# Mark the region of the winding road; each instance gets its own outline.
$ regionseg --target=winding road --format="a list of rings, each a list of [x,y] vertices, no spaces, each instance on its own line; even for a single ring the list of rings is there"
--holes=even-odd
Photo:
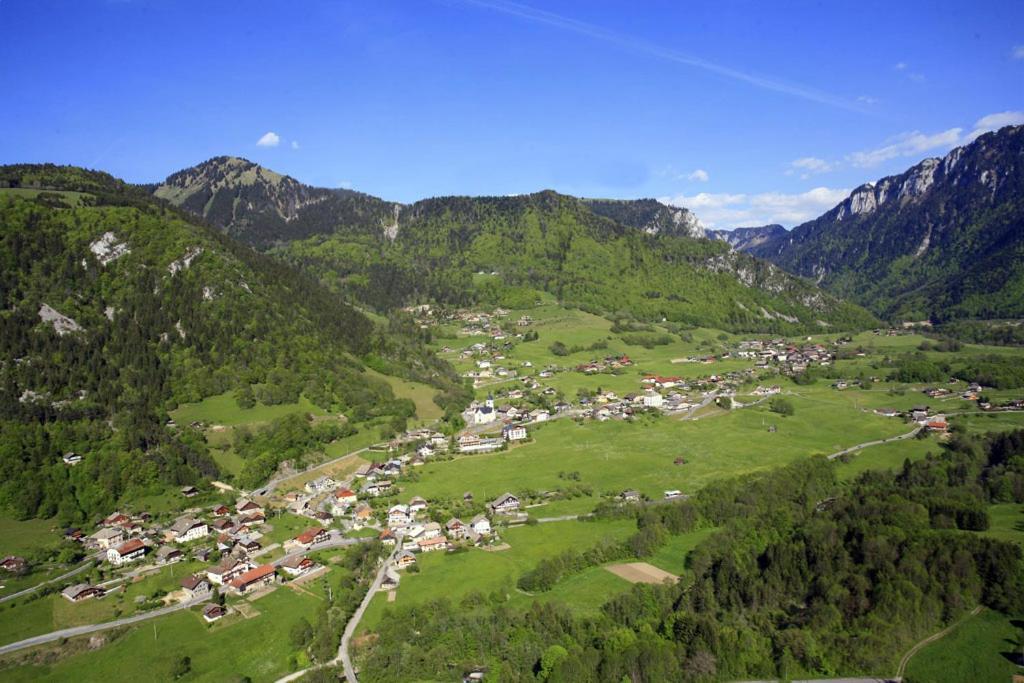
[[[83,560],[81,565],[59,576],[47,580],[33,586],[0,598],[0,604],[32,593],[47,585],[63,581],[81,573],[93,567],[92,562],[98,559],[101,560],[105,555],[102,552],[89,556]]]
[[[848,454],[873,446],[894,442],[911,438],[917,435],[925,426],[919,425],[907,433],[900,435],[883,439],[866,442],[838,451],[827,456],[828,460],[834,460]]]
[[[83,635],[129,625],[158,617],[189,608],[208,600],[209,596],[180,603],[109,622],[68,628],[40,635],[5,645],[0,646],[0,655],[62,639]]]

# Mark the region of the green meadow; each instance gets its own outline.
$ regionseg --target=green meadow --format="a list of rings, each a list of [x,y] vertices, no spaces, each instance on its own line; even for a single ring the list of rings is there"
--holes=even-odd
[[[27,664],[3,670],[0,676],[10,682],[50,680],[114,681],[135,680],[143,681],[171,680],[173,667],[184,655],[191,658],[191,669],[186,680],[219,683],[247,677],[256,683],[273,681],[291,671],[289,659],[295,654],[288,633],[300,617],[314,623],[322,597],[282,587],[272,593],[248,604],[254,614],[249,619],[235,613],[209,626],[202,618],[198,608],[176,613],[135,626],[103,648],[67,657],[48,665]]]
[[[985,609],[980,614],[969,617],[944,637],[924,647],[909,661],[906,671],[906,680],[915,683],[950,683],[1007,682],[1022,670],[1015,661],[1021,661],[1021,628],[1024,624],[1018,619]]]
[[[903,422],[852,409],[851,398],[820,388],[814,395],[792,396],[796,414],[785,418],[769,411],[765,405],[724,412],[694,422],[664,417],[629,422],[614,420],[579,424],[564,418],[533,428],[533,442],[498,453],[459,457],[454,460],[430,463],[421,468],[419,481],[406,484],[403,495],[419,495],[429,499],[453,498],[469,490],[478,498],[493,498],[505,491],[555,489],[566,482],[558,477],[559,472],[580,472],[582,483],[590,484],[598,492],[617,492],[631,487],[657,499],[669,488],[691,493],[714,479],[751,473],[783,465],[803,457],[829,454],[858,443],[895,436],[910,430]],[[672,464],[680,455],[686,459],[685,465]],[[769,425],[775,425],[777,432],[769,432]]]
[[[169,414],[180,425],[187,425],[194,421],[200,421],[210,425],[234,426],[246,424],[262,423],[297,412],[308,413],[318,416],[328,415],[325,411],[312,403],[303,396],[297,403],[268,406],[260,403],[251,408],[245,409],[240,407],[234,397],[234,392],[230,392],[208,397],[197,403],[183,404]]]
[[[87,600],[73,604],[56,592],[39,597],[27,597],[0,605],[0,645],[13,642],[36,635],[75,626],[105,622],[132,615],[139,611],[141,602],[159,592],[171,592],[180,588],[180,579],[204,567],[197,563],[175,563],[117,589],[112,589],[104,598]]]

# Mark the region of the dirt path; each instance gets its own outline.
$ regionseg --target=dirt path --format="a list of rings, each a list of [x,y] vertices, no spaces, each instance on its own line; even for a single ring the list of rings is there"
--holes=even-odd
[[[921,649],[927,645],[940,639],[964,622],[980,613],[984,608],[979,605],[973,609],[970,613],[961,619],[942,630],[922,640],[915,645],[904,655],[899,664],[896,675],[896,680],[902,681],[907,666],[912,657]]]

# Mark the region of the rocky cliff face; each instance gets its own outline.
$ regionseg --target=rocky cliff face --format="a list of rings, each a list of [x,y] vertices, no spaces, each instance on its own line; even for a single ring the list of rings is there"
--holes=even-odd
[[[706,230],[706,237],[726,241],[734,250],[750,252],[785,236],[787,232],[783,226],[776,224],[755,227],[742,227],[729,230]]]
[[[880,314],[901,318],[1018,317],[1024,315],[1024,194],[1024,127],[1018,125],[987,134],[941,158],[928,158],[903,173],[857,187],[844,201],[817,219],[804,224],[749,251],[799,275],[809,277],[831,291],[864,304]]]
[[[593,212],[612,219],[624,225],[642,230],[647,234],[697,238],[705,238],[706,230],[697,215],[685,208],[667,205],[652,199],[626,200],[584,199],[584,203]]]

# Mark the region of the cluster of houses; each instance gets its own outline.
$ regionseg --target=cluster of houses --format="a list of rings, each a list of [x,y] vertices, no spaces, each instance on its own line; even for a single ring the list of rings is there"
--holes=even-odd
[[[737,349],[722,357],[735,357],[755,360],[755,367],[764,368],[777,365],[783,374],[790,375],[802,373],[812,366],[829,366],[834,360],[834,354],[822,344],[808,343],[797,345],[783,339],[773,339],[768,341],[760,340],[745,340],[740,342]]]
[[[610,372],[632,366],[633,362],[628,356],[624,354],[620,356],[609,356],[599,360],[594,360],[578,365],[576,370],[585,374],[595,374],[605,372]]]
[[[433,521],[422,521],[418,518],[429,506],[423,498],[415,497],[406,504],[396,504],[388,510],[387,529],[382,531],[379,538],[386,545],[394,545],[401,542],[401,549],[395,556],[394,569],[404,569],[416,563],[416,554],[450,549],[463,544],[481,545],[495,539],[490,516],[481,512],[468,521],[453,517],[443,525]],[[517,516],[522,502],[512,493],[505,493],[490,502],[487,509],[491,516]],[[391,588],[398,583],[397,576],[387,576],[383,588]]]
[[[550,410],[542,408],[528,410],[509,404],[496,406],[493,396],[489,396],[484,402],[473,402],[466,411],[465,418],[468,424],[479,426],[500,422],[506,424],[524,424],[545,422],[552,417]],[[561,403],[555,406],[556,412],[562,412],[572,407],[566,403]],[[519,397],[524,395],[519,391]]]

